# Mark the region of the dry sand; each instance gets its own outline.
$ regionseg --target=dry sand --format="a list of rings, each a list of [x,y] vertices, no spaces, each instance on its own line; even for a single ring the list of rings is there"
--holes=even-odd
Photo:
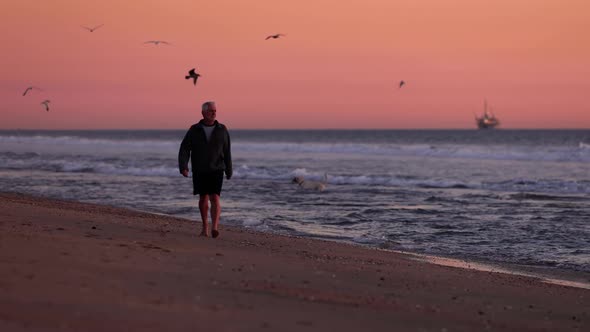
[[[380,331],[590,331],[590,290],[545,283],[530,277],[441,266],[415,260],[408,255],[339,243],[266,234],[222,225],[220,238],[198,238],[199,224],[191,221],[103,206],[38,198],[16,194],[0,193],[0,331]]]

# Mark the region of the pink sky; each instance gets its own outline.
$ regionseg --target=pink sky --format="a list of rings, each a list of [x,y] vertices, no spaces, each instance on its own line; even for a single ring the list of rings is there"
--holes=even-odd
[[[0,129],[81,129],[118,128],[185,129],[200,118],[200,103],[214,99],[218,106],[218,119],[232,128],[474,128],[473,112],[480,113],[485,97],[506,128],[590,128],[590,36],[590,2],[583,0],[346,0],[251,1],[235,0],[164,0],[142,1],[21,0],[0,2],[0,40],[2,47],[0,54]],[[202,75],[196,87],[183,76],[194,66]],[[144,40],[168,40],[173,46],[143,45]],[[34,91],[23,98],[22,93],[29,84],[41,87],[43,92]],[[79,25],[93,26],[103,23],[103,27],[90,34]],[[51,99],[51,111],[46,113],[39,103],[45,99]],[[264,40],[266,36],[275,33],[287,34],[285,38]],[[401,89],[396,89],[400,79],[408,83]]]

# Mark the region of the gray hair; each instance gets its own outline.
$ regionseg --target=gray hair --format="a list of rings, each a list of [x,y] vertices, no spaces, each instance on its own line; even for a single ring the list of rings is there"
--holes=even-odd
[[[208,101],[202,104],[202,112],[209,111],[207,110],[212,109],[210,108],[216,109],[216,105],[214,101]]]

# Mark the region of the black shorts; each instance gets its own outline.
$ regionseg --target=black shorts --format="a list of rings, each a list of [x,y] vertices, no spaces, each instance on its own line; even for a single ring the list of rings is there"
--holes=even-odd
[[[200,194],[198,195],[215,194],[220,195],[222,187],[223,182],[224,170],[219,170],[221,171],[205,172],[193,173],[193,179],[194,195]]]

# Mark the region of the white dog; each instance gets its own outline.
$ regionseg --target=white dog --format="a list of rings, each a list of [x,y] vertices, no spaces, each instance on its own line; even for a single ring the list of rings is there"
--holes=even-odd
[[[305,180],[303,176],[295,176],[292,181],[292,183],[296,183],[298,184],[300,188],[321,191],[325,190],[327,182],[327,174],[325,174],[323,182],[317,181]]]

